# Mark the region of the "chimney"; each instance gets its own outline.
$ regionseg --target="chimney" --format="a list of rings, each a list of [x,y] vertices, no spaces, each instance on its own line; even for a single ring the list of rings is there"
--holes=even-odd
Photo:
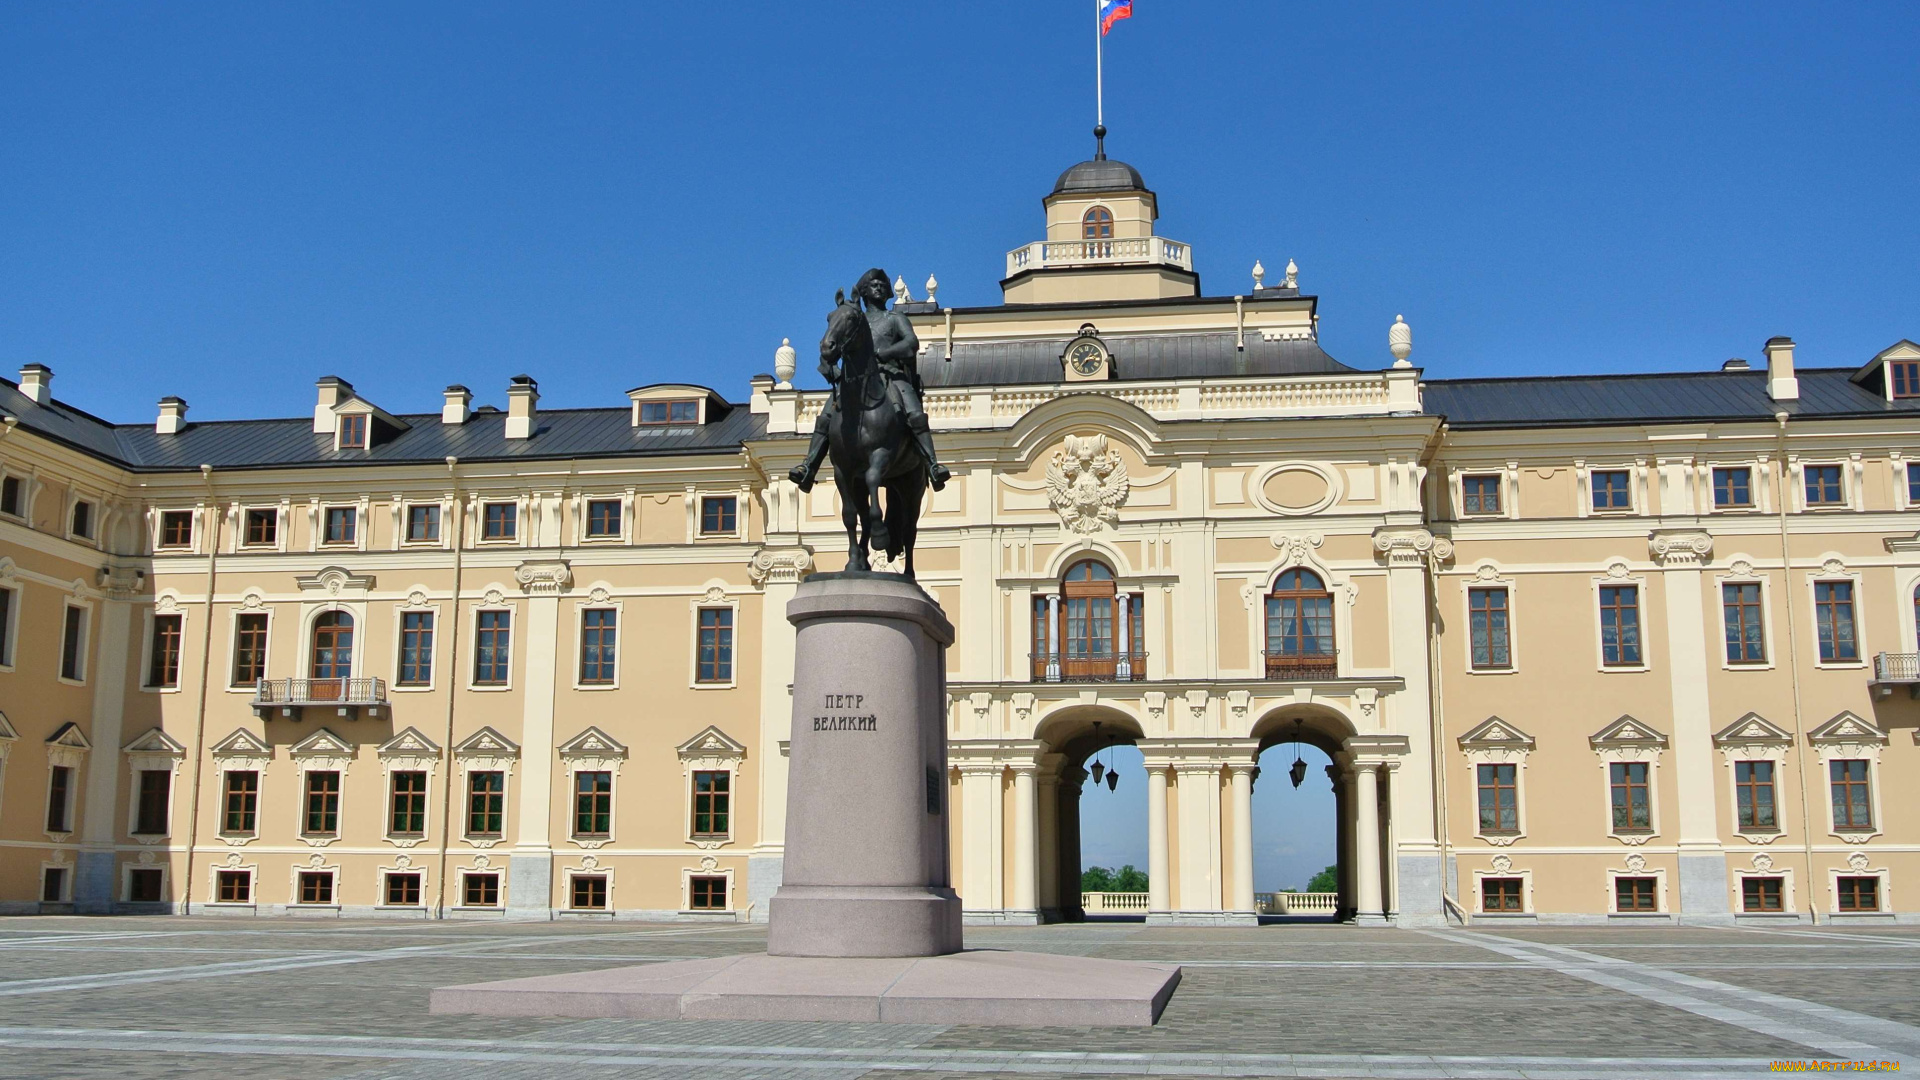
[[[37,404],[48,404],[51,399],[51,382],[53,375],[52,370],[43,364],[31,363],[22,367],[20,371],[19,389],[22,394]]]
[[[444,393],[444,400],[441,423],[449,425],[463,425],[470,415],[471,392],[463,385],[455,384],[447,387]]]
[[[534,431],[538,398],[537,383],[530,376],[520,375],[512,378],[507,392],[509,401],[505,432],[505,437],[509,439],[528,439]]]
[[[1797,400],[1799,396],[1798,383],[1794,370],[1794,353],[1795,343],[1788,337],[1774,337],[1767,341],[1764,348],[1767,357],[1768,385],[1769,396],[1776,401]]]
[[[177,434],[185,427],[184,417],[188,410],[188,404],[180,397],[170,396],[159,399],[159,414],[156,426],[156,433],[164,435]]]
[[[337,419],[333,410],[338,405],[353,398],[353,389],[350,383],[337,377],[328,376],[317,380],[318,395],[313,428],[314,433],[335,433],[337,426]]]

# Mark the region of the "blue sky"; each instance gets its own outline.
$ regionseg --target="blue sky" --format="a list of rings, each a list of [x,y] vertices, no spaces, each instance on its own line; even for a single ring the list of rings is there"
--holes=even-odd
[[[982,0],[968,4],[321,5],[222,4],[0,5],[0,371],[37,360],[57,369],[59,396],[113,419],[148,422],[162,394],[188,397],[196,419],[308,412],[316,376],[337,373],[392,411],[437,410],[440,387],[459,380],[499,405],[509,375],[533,373],[550,406],[620,405],[626,387],[661,379],[703,381],[738,399],[784,337],[813,341],[835,290],[875,263],[918,283],[937,272],[949,303],[994,303],[1005,250],[1041,236],[1040,200],[1059,171],[1090,152],[1092,0]],[[1209,293],[1244,291],[1252,262],[1298,260],[1305,289],[1321,296],[1323,344],[1355,366],[1384,366],[1386,326],[1404,311],[1430,377],[1705,368],[1787,333],[1810,364],[1855,364],[1900,337],[1920,337],[1920,99],[1911,82],[1920,7],[1904,4],[1330,5],[1143,0],[1107,41],[1110,150],[1141,168],[1161,197],[1163,234],[1192,243]]]

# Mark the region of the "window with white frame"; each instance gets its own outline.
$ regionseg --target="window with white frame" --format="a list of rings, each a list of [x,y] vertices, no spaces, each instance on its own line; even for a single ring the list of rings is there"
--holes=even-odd
[[[1657,772],[1659,759],[1669,745],[1668,738],[1631,716],[1623,716],[1590,737],[1589,742],[1601,763],[1609,835],[1630,845],[1644,844],[1659,829],[1659,806]]]
[[[1863,843],[1882,832],[1883,816],[1877,773],[1882,751],[1889,741],[1887,734],[1872,721],[1845,710],[1807,733],[1807,739],[1820,759],[1820,778],[1827,790],[1826,806],[1830,833],[1849,843]]]
[[[59,677],[64,681],[76,683],[84,682],[87,674],[87,634],[90,610],[82,604],[68,603],[64,609],[59,668]]]
[[[623,504],[620,498],[599,498],[587,500],[585,508],[584,537],[590,540],[615,540],[623,536]]]
[[[90,540],[95,537],[96,521],[95,504],[89,500],[78,499],[73,502],[69,524],[69,533],[72,537]]]
[[[1524,834],[1525,823],[1522,782],[1527,761],[1536,744],[1533,738],[1498,716],[1493,716],[1471,728],[1459,738],[1459,746],[1467,759],[1475,794],[1476,835],[1494,846],[1509,846]]]
[[[27,479],[22,476],[0,473],[0,515],[16,518],[25,518],[27,514]]]
[[[1632,471],[1628,469],[1595,469],[1588,474],[1592,509],[1597,512],[1630,512],[1633,508],[1632,487]]]
[[[1711,472],[1712,495],[1714,508],[1718,510],[1740,510],[1753,509],[1755,504],[1752,466],[1724,466],[1713,468]]]
[[[1821,509],[1842,508],[1847,505],[1843,466],[1839,464],[1808,464],[1803,466],[1804,504],[1808,509]]]
[[[512,647],[512,612],[508,608],[476,611],[476,633],[472,684],[485,687],[506,687],[510,682]]]
[[[1861,653],[1858,638],[1855,605],[1855,583],[1851,580],[1815,580],[1813,584],[1816,640],[1819,662],[1823,664],[1850,664],[1859,662]]]
[[[15,630],[18,622],[19,588],[0,583],[0,669],[13,669],[16,639]]]
[[[1640,594],[1638,584],[1604,583],[1598,587],[1598,615],[1602,666],[1609,668],[1638,668],[1644,666],[1641,633]]]

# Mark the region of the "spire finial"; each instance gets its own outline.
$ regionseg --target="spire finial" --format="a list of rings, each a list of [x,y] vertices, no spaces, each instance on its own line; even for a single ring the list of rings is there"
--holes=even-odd
[[[1093,130],[1096,140],[1096,149],[1095,160],[1106,160],[1106,155],[1104,149],[1104,139],[1107,134],[1107,127],[1102,123],[1098,123]]]

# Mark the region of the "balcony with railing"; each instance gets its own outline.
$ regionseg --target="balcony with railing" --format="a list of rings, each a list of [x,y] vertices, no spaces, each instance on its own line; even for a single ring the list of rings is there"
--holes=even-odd
[[[1053,653],[1030,654],[1033,681],[1055,683],[1096,683],[1137,682],[1146,680],[1147,651],[1135,649],[1127,652],[1084,655]]]
[[[1265,653],[1265,676],[1268,680],[1283,681],[1318,681],[1338,678],[1338,650],[1323,652],[1305,652],[1268,649]]]
[[[376,677],[354,678],[297,678],[261,679],[257,681],[252,706],[263,715],[273,713],[298,721],[306,708],[334,708],[340,716],[353,717],[363,710],[366,716],[377,716],[388,705],[386,680]]]
[[[1873,657],[1873,670],[1872,689],[1880,697],[1890,696],[1896,686],[1905,686],[1911,697],[1920,698],[1920,653],[1896,653],[1880,652]]]
[[[1190,271],[1192,267],[1191,249],[1187,244],[1156,236],[1146,237],[1039,241],[1011,250],[1007,256],[1007,277],[1029,270],[1136,264],[1171,266]]]
[[[1339,898],[1336,892],[1277,892],[1255,894],[1255,906],[1259,914],[1277,916],[1335,916],[1339,910]]]

